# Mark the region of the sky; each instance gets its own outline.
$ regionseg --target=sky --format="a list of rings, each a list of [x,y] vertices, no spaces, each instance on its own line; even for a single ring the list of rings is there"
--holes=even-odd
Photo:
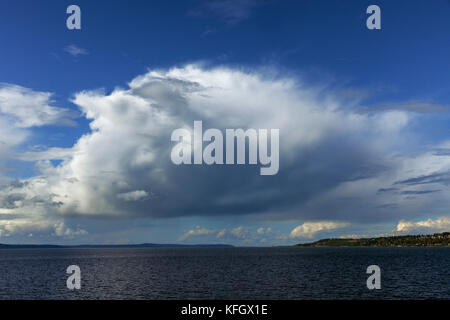
[[[443,232],[450,231],[450,124],[450,18],[450,1],[390,1],[284,0],[109,1],[17,0],[0,2],[0,243],[104,244],[152,243],[225,243],[240,246],[286,245],[332,237],[362,237]],[[175,165],[171,160],[172,132],[180,127],[192,133],[194,121],[202,121],[204,129],[279,129],[279,169],[276,175],[261,176],[256,165]],[[69,30],[66,25],[68,6],[75,4],[81,8],[81,30]],[[381,29],[369,30],[366,25],[368,6],[375,4],[381,8]]]

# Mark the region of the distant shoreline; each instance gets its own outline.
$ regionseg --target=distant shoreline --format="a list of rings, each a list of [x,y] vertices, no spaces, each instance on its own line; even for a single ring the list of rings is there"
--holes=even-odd
[[[266,247],[254,247],[257,248],[278,248],[313,247],[450,247],[450,232],[446,232],[429,235],[410,235],[385,237],[363,238],[352,239],[332,238],[323,239],[309,243],[305,243],[292,245],[286,245]],[[145,243],[141,244],[107,245],[75,245],[23,244],[0,244],[0,250],[3,249],[109,249],[132,248],[163,248],[167,249],[186,248],[241,248],[227,244],[196,244],[192,245],[182,244],[166,244]]]
[[[309,243],[298,244],[293,247],[446,247],[450,246],[450,232],[445,232],[443,233],[438,233],[431,235],[410,235],[400,236],[382,237],[368,238],[346,239],[336,238],[324,239]]]
[[[0,249],[109,249],[132,248],[192,248],[232,248],[235,246],[224,244],[204,244],[192,245],[170,244],[161,244],[146,243],[142,244],[118,245],[49,245],[15,244],[0,244]]]

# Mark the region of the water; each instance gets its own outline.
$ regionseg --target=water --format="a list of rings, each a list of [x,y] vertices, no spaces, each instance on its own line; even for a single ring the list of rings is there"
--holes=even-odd
[[[0,250],[0,299],[431,299],[450,299],[450,248],[211,248],[198,249],[68,249]],[[66,286],[66,267],[75,264],[81,268],[82,288],[78,291],[69,291]],[[382,290],[368,290],[366,286],[366,267],[373,264],[380,265]]]

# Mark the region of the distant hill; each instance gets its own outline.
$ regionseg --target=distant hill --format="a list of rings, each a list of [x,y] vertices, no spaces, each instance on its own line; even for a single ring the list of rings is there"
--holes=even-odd
[[[20,245],[0,244],[0,249],[40,249],[63,248],[228,248],[233,247],[232,245],[220,244],[206,244],[192,245],[170,244],[161,244],[146,243],[142,244],[118,245],[78,245],[74,246],[54,245],[28,245],[26,244]]]
[[[378,247],[383,247],[406,246],[411,247],[442,246],[450,246],[450,232],[443,233],[439,233],[431,235],[413,235],[401,236],[383,237],[371,238],[349,239],[323,239],[315,242],[302,244],[298,244],[295,246],[304,247],[334,246],[333,247],[347,246]]]

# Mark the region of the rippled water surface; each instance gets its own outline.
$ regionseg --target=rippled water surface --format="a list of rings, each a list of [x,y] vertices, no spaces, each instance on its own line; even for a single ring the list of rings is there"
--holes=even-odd
[[[0,250],[0,299],[427,299],[431,298],[450,299],[450,248],[218,248],[210,249],[66,249]],[[373,264],[379,265],[382,273],[382,290],[368,290],[366,286],[366,267]],[[78,291],[69,291],[66,287],[66,268],[70,265],[77,265],[81,268],[82,288]]]

